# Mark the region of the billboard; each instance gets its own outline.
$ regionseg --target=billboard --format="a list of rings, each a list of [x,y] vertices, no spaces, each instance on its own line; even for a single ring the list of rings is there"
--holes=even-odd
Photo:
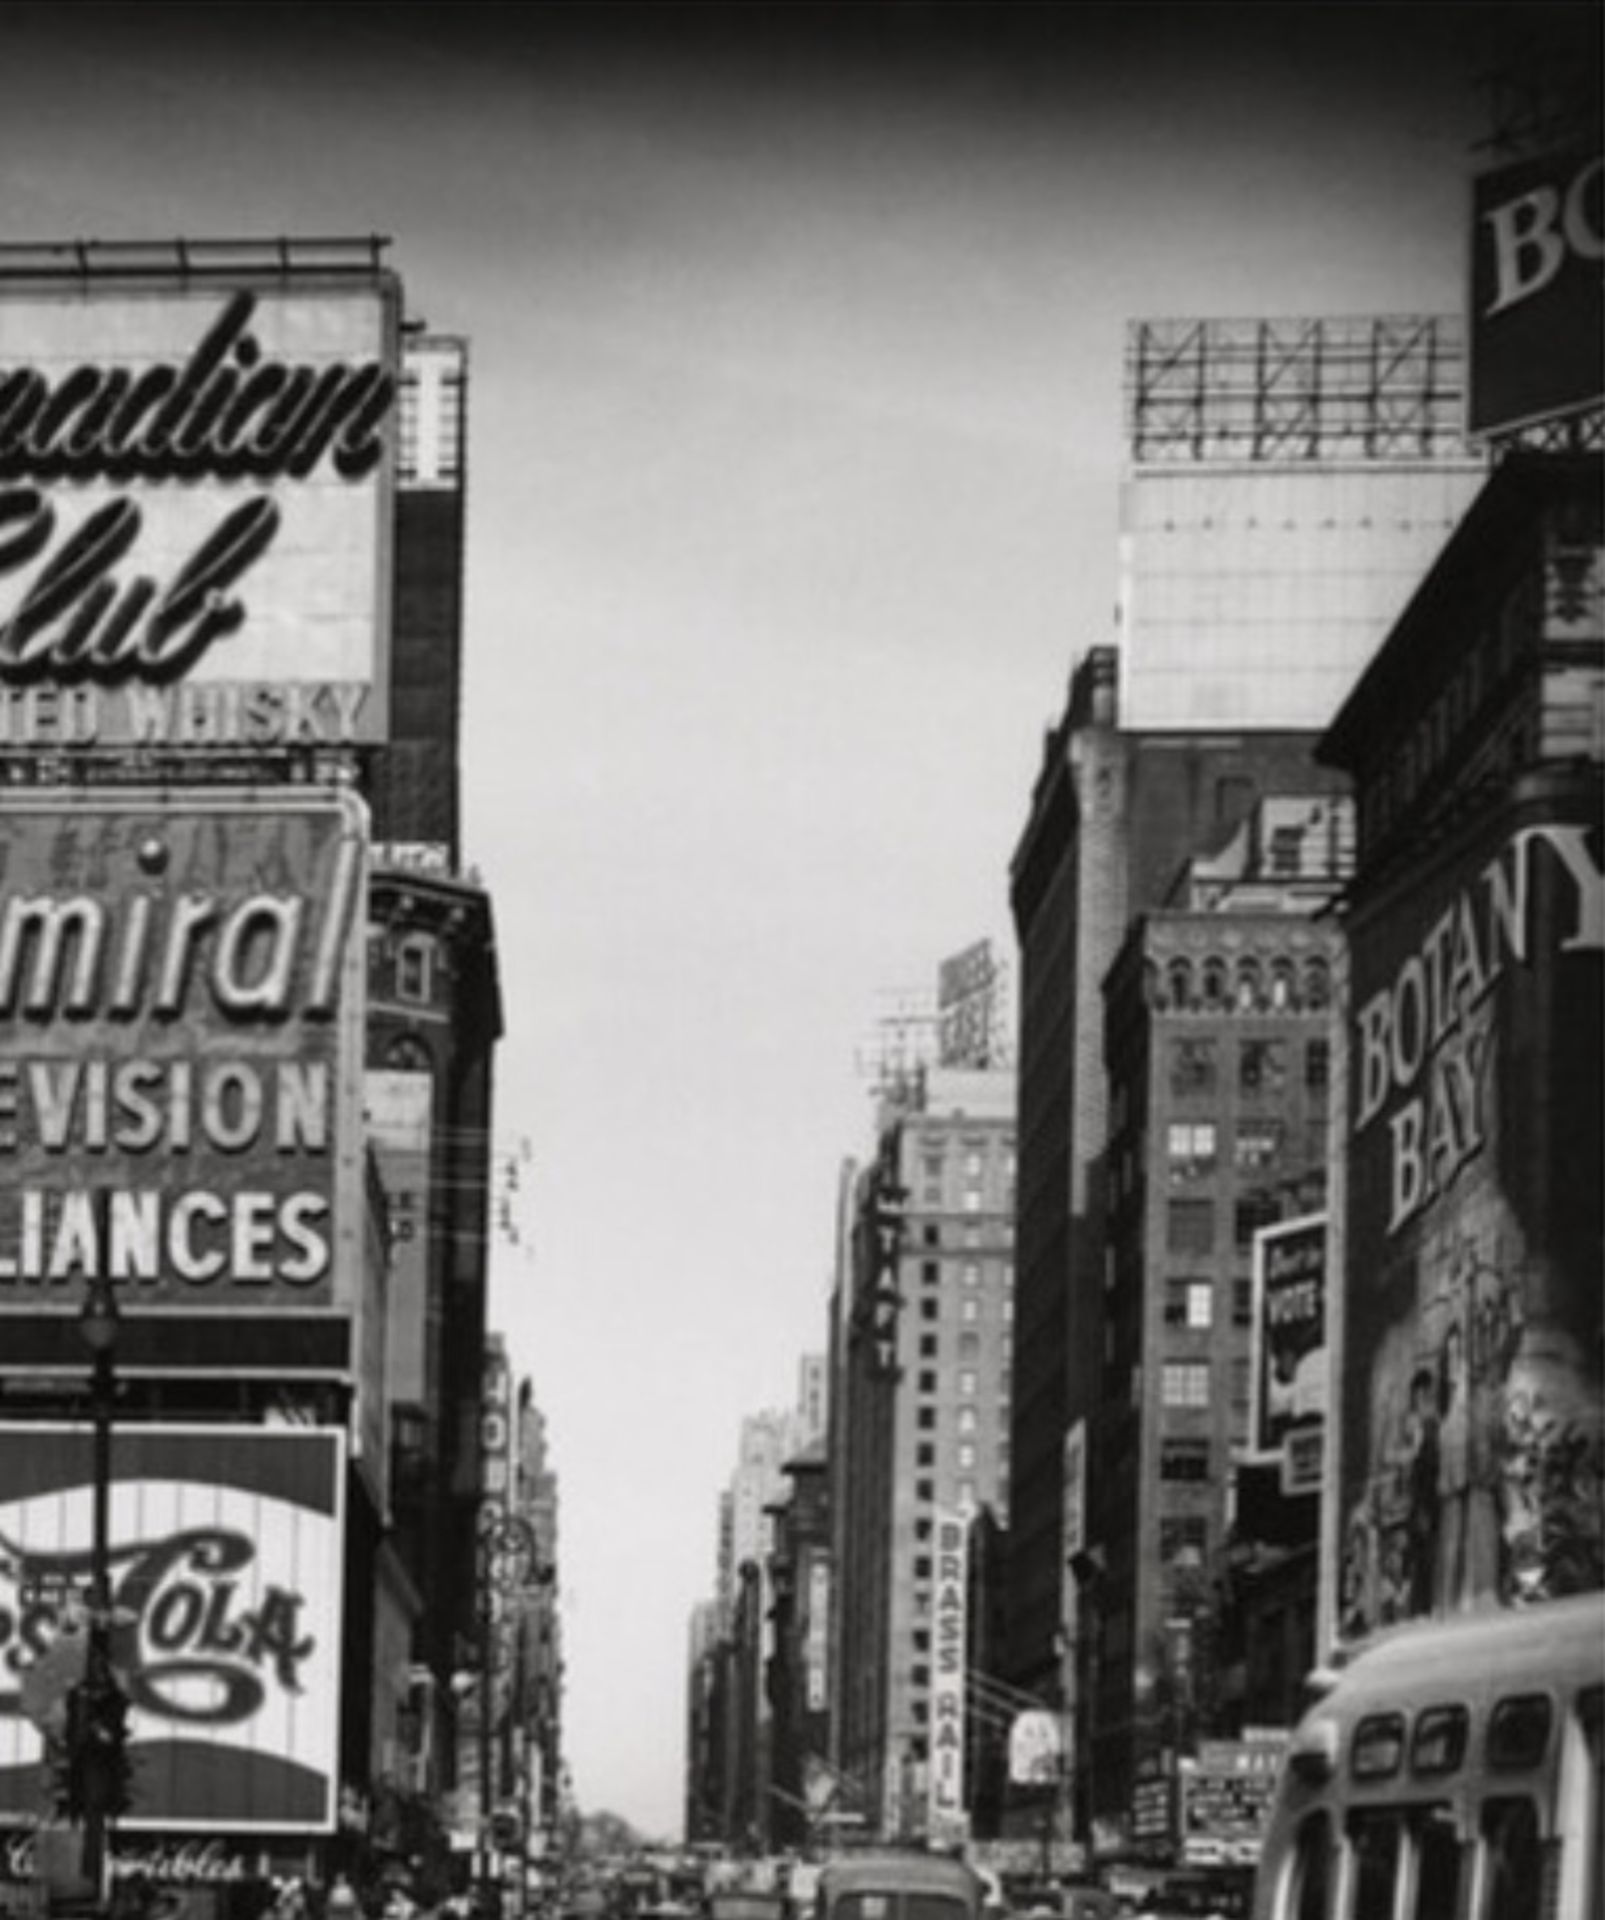
[[[1525,159],[1483,175],[1473,185],[1469,426],[1476,433],[1498,433],[1575,412],[1605,398],[1605,366],[1599,348],[1605,333],[1605,301],[1600,262],[1605,258],[1605,159],[1581,145]]]
[[[289,787],[272,791],[33,791],[0,805],[0,1310],[73,1304],[87,1282],[104,1276],[130,1307],[315,1308],[335,1305],[337,1269],[358,1268],[362,1198],[361,1069],[364,957],[359,936],[366,812],[354,795]]]
[[[350,283],[284,282],[231,290],[212,281],[17,283],[0,292],[0,749],[45,752],[127,747],[248,753],[383,739],[388,731],[388,616],[399,326],[399,290],[386,275]]]
[[[1262,1457],[1283,1456],[1295,1431],[1307,1443],[1309,1432],[1321,1428],[1327,1409],[1329,1366],[1326,1325],[1326,1216],[1318,1213],[1256,1231],[1253,1252],[1254,1314],[1251,1450]]]
[[[1605,1584],[1601,1536],[1601,1061],[1605,894],[1597,781],[1549,775],[1522,783],[1515,801],[1355,905],[1352,911],[1348,1179],[1337,1474],[1337,1631],[1351,1638],[1397,1621],[1488,1604],[1522,1605]]]
[[[965,1786],[966,1707],[968,1657],[968,1521],[961,1512],[939,1511],[934,1521],[933,1662],[929,1701],[929,1756],[927,1772],[927,1835],[931,1841],[967,1837]]]
[[[141,1426],[119,1428],[113,1439],[107,1539],[112,1602],[111,1657],[129,1702],[130,1809],[119,1828],[331,1830],[337,1811],[343,1549],[344,1438],[337,1430]],[[44,1736],[29,1712],[29,1672],[58,1643],[71,1608],[63,1592],[90,1583],[93,1521],[92,1437],[88,1428],[37,1424],[0,1426],[0,1821],[30,1823],[42,1810]]]

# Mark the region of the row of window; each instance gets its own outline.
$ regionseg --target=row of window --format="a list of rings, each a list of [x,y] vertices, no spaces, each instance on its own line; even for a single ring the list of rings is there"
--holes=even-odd
[[[979,1296],[970,1295],[959,1301],[959,1318],[963,1323],[972,1324],[979,1322],[982,1316],[982,1302]],[[942,1303],[938,1297],[928,1296],[920,1299],[921,1318],[928,1321],[940,1319]],[[1012,1298],[1006,1298],[999,1302],[999,1317],[1005,1325],[1012,1321],[1014,1304]]]
[[[939,1248],[945,1245],[955,1245],[967,1250],[981,1250],[990,1237],[1005,1245],[1013,1241],[1013,1221],[1006,1217],[990,1222],[985,1230],[979,1224],[967,1223],[956,1229],[946,1228],[939,1222],[927,1221],[922,1224],[921,1243],[926,1248]]]
[[[1290,1039],[1253,1038],[1233,1042],[1214,1035],[1171,1039],[1168,1050],[1168,1074],[1171,1093],[1179,1098],[1215,1094],[1221,1085],[1223,1057],[1228,1061],[1235,1050],[1236,1083],[1240,1093],[1249,1096],[1274,1096],[1284,1093],[1292,1083],[1296,1046]],[[1320,1037],[1303,1043],[1303,1084],[1310,1091],[1324,1091],[1330,1080],[1330,1042]]]
[[[961,1284],[967,1288],[980,1287],[982,1279],[982,1270],[979,1262],[965,1260],[959,1270]],[[921,1262],[921,1283],[926,1286],[939,1286],[942,1280],[943,1270],[941,1263],[933,1260],[926,1260]],[[1013,1284],[1013,1269],[1011,1264],[1004,1263],[1000,1276],[1005,1286]]]
[[[1264,963],[1250,955],[1233,962],[1212,954],[1196,964],[1187,956],[1175,956],[1161,969],[1151,967],[1146,975],[1149,1004],[1159,1010],[1179,1011],[1265,1013],[1320,1012],[1331,1006],[1331,967],[1324,956],[1309,956],[1301,966],[1285,956]]]
[[[1212,1402],[1211,1362],[1198,1360],[1166,1360],[1161,1366],[1161,1404],[1169,1408],[1207,1408]],[[1231,1358],[1232,1388],[1232,1404],[1234,1412],[1246,1410],[1250,1395],[1250,1362],[1248,1357],[1239,1355]]]
[[[1165,1282],[1164,1323],[1168,1326],[1208,1331],[1214,1324],[1215,1285],[1209,1277],[1188,1275],[1169,1279]],[[1249,1278],[1237,1277],[1232,1280],[1232,1321],[1235,1326],[1248,1328],[1252,1323],[1253,1283]]]
[[[1212,1198],[1170,1199],[1166,1211],[1166,1248],[1171,1254],[1206,1255],[1215,1252],[1217,1243],[1217,1202]],[[1255,1232],[1277,1223],[1282,1217],[1282,1204],[1276,1194],[1264,1190],[1240,1194],[1231,1202],[1232,1245],[1243,1253],[1252,1249]]]

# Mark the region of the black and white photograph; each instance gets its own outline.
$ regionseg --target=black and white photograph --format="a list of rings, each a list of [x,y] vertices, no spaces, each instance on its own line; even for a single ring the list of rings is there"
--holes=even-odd
[[[1564,0],[0,0],[0,1920],[1600,1920],[1605,1876],[1605,6]]]

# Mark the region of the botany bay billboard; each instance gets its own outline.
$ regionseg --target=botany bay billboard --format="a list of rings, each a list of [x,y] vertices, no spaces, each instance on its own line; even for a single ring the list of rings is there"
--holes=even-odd
[[[1518,803],[1356,905],[1350,920],[1350,1125],[1339,1463],[1338,1627],[1350,1637],[1412,1617],[1534,1602],[1605,1584],[1601,1518],[1601,1065],[1605,895],[1597,784],[1560,778],[1529,782]]]
[[[349,793],[189,789],[180,796],[113,790],[9,798],[0,812],[0,1309],[75,1304],[88,1281],[104,1277],[134,1307],[315,1309],[335,1305],[339,1272],[356,1273],[361,1185],[362,954],[357,934],[364,876],[365,810]]]
[[[330,1830],[337,1806],[342,1586],[344,1438],[333,1430],[129,1427],[116,1433],[108,1508],[108,1567],[114,1611],[109,1653],[129,1702],[130,1809],[120,1828]],[[41,1814],[46,1801],[44,1718],[30,1676],[71,1629],[72,1603],[62,1597],[89,1581],[93,1531],[92,1439],[87,1428],[33,1424],[0,1427],[0,1821],[25,1822]]]
[[[399,331],[396,283],[377,272],[347,284],[292,279],[229,290],[213,281],[23,280],[0,293],[0,748],[31,752],[125,747],[246,752],[380,740],[387,734],[390,543]]]

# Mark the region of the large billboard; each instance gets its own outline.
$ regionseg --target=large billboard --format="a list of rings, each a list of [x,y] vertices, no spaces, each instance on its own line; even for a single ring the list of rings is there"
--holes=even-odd
[[[1350,1104],[1338,1474],[1338,1632],[1350,1638],[1410,1617],[1533,1602],[1605,1584],[1601,1534],[1601,1062],[1605,899],[1597,782],[1545,776],[1519,788],[1517,802],[1356,905],[1351,919]]]
[[[1605,335],[1605,284],[1600,267],[1605,254],[1605,158],[1583,146],[1519,160],[1475,181],[1471,257],[1470,395],[1469,422],[1472,432],[1498,433],[1573,413],[1605,398],[1605,362],[1599,346]]]
[[[381,274],[346,283],[292,281],[230,289],[209,278],[130,285],[115,281],[15,282],[0,293],[0,750],[51,752],[141,746],[162,750],[256,752],[384,739],[388,729],[388,635],[399,319],[396,283]]]
[[[0,1310],[74,1305],[90,1280],[109,1279],[127,1306],[227,1309],[320,1308],[336,1305],[337,1271],[360,1263],[364,808],[349,792],[285,788],[271,791],[31,791],[0,806]]]
[[[121,1427],[113,1438],[106,1555],[113,1603],[110,1655],[129,1702],[130,1812],[119,1819],[121,1829],[328,1831],[337,1812],[343,1550],[344,1438],[332,1429]],[[29,1424],[0,1427],[0,1821],[29,1825],[43,1811],[45,1734],[53,1703],[41,1694],[35,1670],[62,1644],[89,1584],[93,1543],[92,1436],[87,1428]]]

